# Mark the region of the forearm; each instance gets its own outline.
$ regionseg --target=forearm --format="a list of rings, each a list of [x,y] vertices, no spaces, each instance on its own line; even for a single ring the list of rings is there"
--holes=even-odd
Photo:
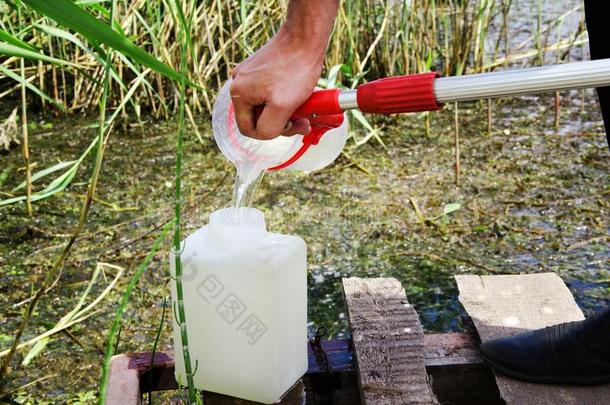
[[[278,34],[286,37],[286,40],[306,51],[310,52],[319,58],[323,59],[339,5],[339,0],[291,0],[289,4],[286,21]]]

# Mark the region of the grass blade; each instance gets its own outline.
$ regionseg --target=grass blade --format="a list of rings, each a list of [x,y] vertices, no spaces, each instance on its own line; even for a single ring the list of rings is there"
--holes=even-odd
[[[57,164],[42,170],[36,173],[32,177],[32,183],[50,174],[63,169],[74,164],[79,161],[76,160],[61,162]],[[15,192],[26,187],[26,182],[24,181],[10,191]]]
[[[119,34],[112,29],[110,25],[104,23],[93,16],[69,0],[54,0],[50,2],[46,0],[23,0],[23,2],[36,11],[54,20],[59,24],[69,28],[79,33],[93,43],[102,43],[161,74],[173,80],[180,81],[182,76],[174,70],[131,42],[128,38]]]
[[[98,263],[92,276],[75,307],[68,313],[61,318],[51,330],[55,330],[60,331],[70,322],[76,318],[80,317],[93,307],[89,305],[87,310],[81,312],[81,309],[86,299],[89,295],[93,286],[95,285],[100,273],[102,269],[102,263]],[[48,336],[35,343],[33,347],[27,353],[22,361],[22,365],[26,366],[29,365],[36,356],[41,353],[50,341],[52,337]],[[121,267],[111,265],[111,267],[118,271],[113,280],[110,284],[110,288],[106,288],[97,298],[94,302],[98,302],[107,295],[122,275],[124,271]]]
[[[0,72],[6,76],[20,83],[20,84],[24,84],[26,88],[38,95],[38,96],[59,108],[61,111],[66,112],[67,110],[65,106],[62,103],[55,100],[49,96],[37,87],[32,84],[27,80],[16,74],[9,69],[1,65],[0,66]]]
[[[2,41],[11,44],[15,46],[35,52],[36,50],[34,47],[18,38],[13,36],[7,32],[1,29],[0,30],[0,41]]]
[[[141,263],[132,277],[121,298],[108,336],[102,370],[102,374],[99,389],[99,405],[105,405],[106,399],[106,394],[109,377],[110,362],[113,355],[122,318],[131,295],[143,273],[152,261],[161,244],[164,240],[169,230],[173,225],[173,221],[169,221],[162,229],[161,233],[155,241],[146,257]]]
[[[71,62],[63,60],[48,56],[38,52],[27,49],[5,42],[0,42],[0,54],[8,55],[32,60],[38,60],[47,62],[58,65],[62,65],[79,66]]]
[[[97,143],[98,139],[96,138],[76,161],[73,161],[73,165],[65,172],[54,180],[44,189],[32,195],[32,201],[38,201],[49,197],[64,190],[71,182],[74,178],[81,163]],[[9,205],[26,200],[26,196],[19,196],[0,201],[0,207]],[[40,178],[52,172],[62,170],[56,166],[62,165],[61,163],[37,173],[33,178],[37,176]],[[21,183],[18,188],[22,186]]]

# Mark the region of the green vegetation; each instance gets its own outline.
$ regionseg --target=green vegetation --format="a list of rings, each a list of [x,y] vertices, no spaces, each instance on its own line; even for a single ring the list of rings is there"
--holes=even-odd
[[[39,107],[60,110],[88,110],[98,105],[103,91],[100,81],[105,64],[105,54],[98,44],[103,43],[118,51],[112,58],[111,83],[112,98],[109,107],[117,108],[134,85],[138,89],[120,109],[122,114],[130,113],[138,116],[144,112],[169,119],[178,107],[175,85],[177,74],[169,68],[180,66],[180,27],[174,3],[168,0],[150,1],[119,1],[112,32],[92,16],[106,22],[110,16],[109,1],[76,1],[77,7],[67,0],[49,2],[42,0],[26,0],[27,7],[20,7],[17,0],[3,0],[0,6],[0,53],[11,55],[0,66],[0,79],[18,77],[20,60],[26,58],[24,78],[8,83],[0,93],[0,100],[12,95],[24,80],[30,90],[37,95]],[[538,55],[541,63],[546,52],[565,51],[583,40],[583,26],[556,42],[556,32],[564,19],[579,12],[580,8],[572,9],[545,25],[540,24],[530,37],[509,49],[511,0],[476,0],[472,1],[430,0],[407,2],[380,0],[345,0],[342,5],[328,51],[326,64],[328,68],[342,63],[350,67],[352,76],[376,77],[417,72],[434,69],[446,75],[483,71]],[[244,0],[200,2],[189,0],[182,2],[188,18],[194,21],[188,32],[193,44],[187,59],[189,75],[202,88],[191,88],[188,93],[188,113],[210,112],[216,88],[227,78],[232,67],[263,44],[277,30],[283,19],[288,1],[266,0],[253,2]],[[91,16],[80,13],[79,7]],[[143,70],[138,63],[150,68]]]
[[[182,263],[182,239],[181,235],[182,203],[182,167],[184,148],[186,93],[186,81],[183,79],[178,82],[179,90],[178,126],[176,142],[175,186],[174,201],[174,231],[173,240],[174,276],[176,287],[176,300],[174,304],[174,314],[177,323],[180,328],[180,336],[186,377],[186,381],[178,380],[178,384],[186,386],[188,393],[188,403],[199,403],[201,398],[194,387],[193,376],[197,368],[197,363],[194,368],[190,356],[188,334],[188,327],[184,302]],[[192,23],[192,13],[187,20],[178,0],[176,2],[177,16],[180,23],[181,31],[178,38],[180,45],[180,65],[183,78],[187,76],[187,56],[192,45],[189,29]]]
[[[172,343],[168,325],[163,324],[168,279],[167,256],[170,245],[179,254],[181,236],[206,222],[206,214],[230,202],[232,169],[218,155],[207,124],[216,89],[227,78],[233,66],[265,42],[280,25],[288,1],[52,0],[0,0],[0,223],[0,398],[22,403],[102,401],[110,354],[131,350],[164,350]],[[392,275],[404,282],[427,327],[436,330],[461,329],[451,276],[460,272],[557,271],[570,282],[582,304],[593,310],[608,292],[608,276],[601,263],[608,260],[607,158],[591,93],[577,93],[551,101],[548,97],[521,102],[503,101],[468,105],[395,119],[366,117],[354,112],[350,143],[334,167],[311,176],[277,173],[263,184],[257,204],[266,211],[270,229],[302,235],[310,246],[310,317],[313,327],[324,326],[334,335],[345,333],[338,280],[345,275]],[[380,76],[434,70],[450,75],[492,70],[509,65],[564,61],[578,56],[585,39],[579,6],[546,16],[548,6],[533,0],[531,10],[538,15],[534,27],[527,28],[511,0],[432,1],[344,0],[328,51],[322,87],[352,86]],[[188,399],[195,399],[191,370],[187,372]],[[561,123],[582,122],[562,133]],[[172,313],[186,326],[179,305]],[[569,260],[559,254],[567,249],[575,253]],[[181,262],[176,254],[177,282]],[[510,38],[517,29],[527,34]],[[165,234],[174,226],[171,241]]]

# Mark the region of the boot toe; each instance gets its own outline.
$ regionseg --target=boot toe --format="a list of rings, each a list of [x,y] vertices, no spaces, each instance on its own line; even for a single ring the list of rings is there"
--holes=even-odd
[[[542,329],[526,332],[518,335],[490,340],[480,345],[481,358],[494,368],[494,370],[511,377],[533,382],[568,384],[595,384],[610,383],[610,345],[606,342],[610,341],[610,310],[598,314],[586,320],[563,323]]]
[[[538,333],[532,332],[528,332],[520,335],[494,339],[481,344],[480,349],[481,357],[493,367],[497,370],[509,374],[523,376],[534,376],[543,374],[545,369],[543,355],[540,349],[542,345],[541,338]]]

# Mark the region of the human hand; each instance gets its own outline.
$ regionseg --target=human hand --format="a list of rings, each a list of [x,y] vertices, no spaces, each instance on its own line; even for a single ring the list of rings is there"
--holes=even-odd
[[[282,135],[307,134],[311,130],[309,121],[304,117],[290,122],[290,117],[299,106],[304,103],[314,90],[321,73],[325,51],[336,11],[335,0],[325,0],[326,8],[321,7],[308,0],[291,2],[287,22],[270,41],[234,69],[230,91],[235,111],[237,126],[242,134],[256,139],[267,140]]]

